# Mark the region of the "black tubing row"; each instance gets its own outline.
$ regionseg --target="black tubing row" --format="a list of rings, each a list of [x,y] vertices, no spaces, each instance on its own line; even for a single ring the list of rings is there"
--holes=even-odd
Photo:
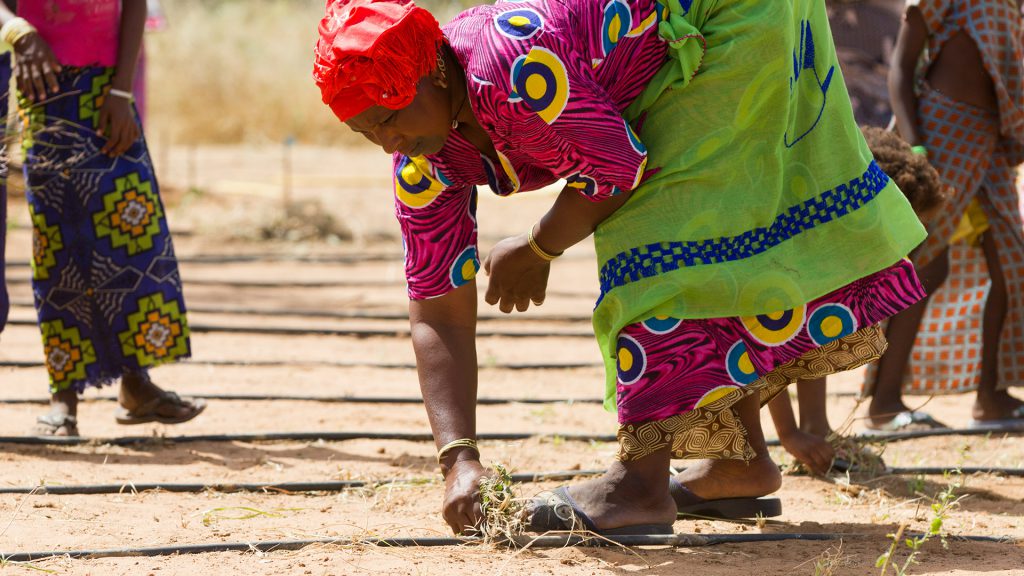
[[[251,326],[228,326],[197,323],[189,325],[189,330],[194,333],[221,333],[296,336],[316,335],[321,336],[366,338],[373,337],[393,337],[406,338],[411,335],[411,330],[406,326],[391,328],[331,328],[309,327]],[[560,330],[508,331],[482,328],[477,330],[477,335],[483,337],[530,338],[593,338],[593,330]],[[6,324],[17,326],[37,326],[35,320],[13,319]]]
[[[280,394],[211,394],[199,393],[188,396],[210,400],[231,401],[297,401],[331,403],[376,404],[423,404],[422,397],[385,397],[351,396],[296,395]],[[477,405],[536,404],[600,404],[604,401],[599,398],[493,398],[485,397],[477,399]],[[47,404],[51,401],[47,396],[36,398],[22,398],[0,399],[0,404]],[[85,402],[105,401],[117,401],[118,397],[111,395],[82,398]]]
[[[32,562],[55,557],[81,559],[120,557],[150,557],[183,554],[198,554],[224,552],[264,552],[296,550],[312,545],[336,545],[341,546],[368,545],[388,547],[424,547],[457,546],[479,543],[479,539],[448,537],[403,538],[342,538],[219,543],[128,548],[81,550],[56,550],[36,552],[0,553],[0,558],[7,562]],[[771,533],[767,534],[687,534],[614,536],[597,538],[574,534],[541,536],[521,536],[514,539],[513,544],[537,549],[558,548],[569,546],[648,546],[699,547],[726,544],[758,543],[788,541],[825,541],[860,538],[881,538],[881,535],[857,533]],[[982,542],[1016,544],[1022,540],[1009,537],[965,535],[949,535],[946,540],[970,542]],[[919,535],[907,534],[908,538]]]
[[[322,431],[318,432],[285,432],[234,434],[219,434],[164,436],[130,436],[103,438],[81,437],[0,436],[0,444],[47,445],[64,445],[103,444],[119,446],[146,444],[209,442],[323,441],[374,440],[397,440],[423,442],[434,441],[431,433],[377,432],[342,432]],[[616,435],[568,433],[486,433],[477,435],[478,441],[509,441],[536,438],[558,438],[563,440],[587,442],[616,442]],[[949,436],[956,435],[967,436],[1008,434],[1012,432],[995,432],[990,430],[968,429],[942,429],[927,431],[902,432],[864,437],[867,442],[889,442],[936,436]],[[770,439],[765,442],[769,446],[780,446],[778,439]]]
[[[366,368],[415,370],[416,364],[408,362],[335,361],[317,360],[193,360],[189,359],[178,363],[203,366],[234,367],[238,366],[247,367],[295,367]],[[603,364],[594,362],[564,362],[562,363],[508,363],[482,364],[479,369],[532,370],[562,370],[603,367]],[[0,368],[30,368],[45,367],[44,362],[40,361],[10,360],[12,361],[0,361]]]
[[[177,493],[226,492],[275,492],[284,493],[339,492],[346,490],[378,486],[409,484],[421,484],[431,479],[421,478],[401,478],[363,481],[355,480],[306,482],[260,483],[144,483],[124,482],[115,484],[73,485],[58,485],[27,487],[0,487],[0,494],[20,494],[77,495],[115,494],[156,490]],[[523,473],[511,474],[512,481],[522,483],[568,480],[579,477],[602,475],[603,470],[574,470],[570,471]]]
[[[215,306],[189,305],[187,311],[198,313],[230,315],[307,318],[349,320],[408,321],[409,317],[407,310],[399,312],[350,310],[298,310],[282,308],[219,307]],[[589,325],[592,319],[591,315],[557,314],[529,314],[515,316],[515,322],[579,323]],[[478,315],[479,321],[494,321],[507,319],[508,315],[483,313]],[[35,308],[31,300],[15,300],[11,302],[12,307]]]
[[[27,487],[0,487],[0,494],[88,495],[142,492],[157,490],[170,493],[237,492],[273,492],[285,494],[323,492],[337,492],[361,488],[408,484],[423,484],[428,478],[398,478],[371,481],[348,480],[338,481],[264,483],[145,483],[125,482],[114,484],[59,485]],[[567,481],[575,478],[602,475],[604,470],[571,470],[554,472],[518,473],[511,475],[512,481],[520,483],[529,483],[551,481]],[[961,467],[957,471],[963,475],[982,474],[1010,477],[1024,477],[1024,468]],[[885,475],[941,475],[955,470],[951,468],[935,467],[898,467],[885,470]]]

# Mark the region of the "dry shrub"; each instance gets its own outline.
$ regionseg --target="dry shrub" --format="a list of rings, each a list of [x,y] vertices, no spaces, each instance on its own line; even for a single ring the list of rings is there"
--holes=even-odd
[[[280,142],[291,136],[302,142],[325,144],[361,142],[361,138],[349,132],[322,103],[312,77],[313,48],[317,37],[317,26],[324,10],[324,0],[177,0],[164,3],[169,27],[147,36],[147,131],[180,143]],[[445,22],[460,9],[477,2],[430,0],[420,3]]]

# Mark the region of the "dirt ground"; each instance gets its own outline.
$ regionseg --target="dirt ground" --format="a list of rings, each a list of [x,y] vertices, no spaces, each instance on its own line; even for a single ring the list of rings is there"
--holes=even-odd
[[[156,149],[193,327],[193,360],[153,371],[159,384],[184,394],[285,394],[310,396],[415,397],[418,392],[407,323],[400,248],[387,182],[389,160],[369,150],[295,149],[291,175],[282,173],[282,149]],[[154,442],[127,447],[98,443],[75,446],[0,445],[0,488],[84,484],[122,484],[121,494],[82,495],[0,494],[0,553],[325,538],[422,537],[450,535],[438,512],[443,491],[429,443],[404,441],[164,442],[160,436],[273,432],[428,432],[422,405],[301,400],[213,400],[203,416],[184,425],[121,427],[114,422],[111,389],[87,391],[79,416],[81,432],[88,437],[155,436]],[[919,533],[933,521],[932,501],[953,482],[963,482],[956,495],[964,497],[944,521],[945,534],[1014,538],[1019,543],[933,540],[923,547],[910,574],[1024,574],[1024,478],[981,474],[958,477],[913,474],[821,479],[787,474],[780,492],[785,514],[762,525],[686,520],[676,522],[676,532],[707,534],[806,533],[842,535],[842,540],[766,542],[683,548],[578,548],[518,551],[474,545],[440,548],[315,545],[297,551],[212,553],[150,558],[49,559],[27,564],[0,561],[0,572],[109,575],[248,574],[302,575],[379,574],[707,574],[878,574],[874,564],[901,522]],[[596,266],[590,246],[575,247],[553,267],[550,296],[542,308],[507,318],[483,306],[479,345],[480,397],[562,400],[543,404],[517,402],[479,407],[479,432],[532,432],[536,439],[482,443],[484,458],[522,472],[601,469],[611,461],[615,444],[566,440],[568,434],[613,435],[616,419],[592,401],[602,394],[603,372],[587,319],[596,295]],[[11,197],[7,256],[13,320],[0,339],[0,436],[24,436],[45,408],[46,378],[28,283],[31,248],[24,202]],[[934,437],[891,443],[881,448],[890,467],[1024,467],[1024,437],[993,435]],[[304,494],[135,491],[133,484],[160,482],[250,483],[387,479],[404,481],[337,493]],[[479,215],[483,251],[501,237],[525,230],[553,198],[550,190],[504,200],[481,195]],[[256,240],[259,229],[273,226],[285,194],[294,201],[312,203],[352,235],[348,240],[325,233],[322,241]],[[858,372],[830,381],[829,417],[836,427],[852,417],[852,431],[862,430]],[[970,397],[913,398],[950,425],[965,426],[970,416]],[[558,484],[544,481],[520,486],[524,496]],[[284,329],[320,330],[319,334],[283,334]],[[788,464],[789,456],[776,448],[777,461]],[[766,435],[775,434],[765,411]],[[895,557],[907,558],[902,543]]]

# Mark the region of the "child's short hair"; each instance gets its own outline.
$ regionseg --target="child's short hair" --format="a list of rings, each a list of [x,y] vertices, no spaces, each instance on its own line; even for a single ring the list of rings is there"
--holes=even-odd
[[[894,132],[871,126],[863,126],[861,130],[875,159],[884,172],[892,178],[908,199],[917,215],[923,217],[944,204],[950,196],[949,188],[943,184],[937,171],[928,162],[926,156],[914,153],[909,145]]]

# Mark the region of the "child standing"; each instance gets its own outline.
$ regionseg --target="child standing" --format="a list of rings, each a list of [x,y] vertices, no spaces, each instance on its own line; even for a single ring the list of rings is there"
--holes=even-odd
[[[156,386],[148,377],[148,368],[190,356],[190,341],[179,274],[168,227],[148,151],[133,107],[131,89],[146,15],[146,0],[56,0],[49,2],[21,2],[15,15],[1,5],[2,36],[13,45],[24,132],[26,189],[33,229],[33,289],[52,394],[50,414],[40,417],[34,433],[41,435],[77,435],[77,395],[88,386],[99,386],[120,378],[118,423],[127,424],[150,422],[176,423],[193,419],[206,404],[181,398]]]
[[[1019,0],[911,0],[897,43],[890,78],[890,91],[899,133],[936,167],[945,183],[955,191],[948,208],[926,221],[931,235],[912,257],[927,292],[935,295],[954,269],[954,280],[934,297],[930,305],[923,301],[892,319],[886,333],[891,346],[878,365],[877,382],[866,389],[872,396],[869,427],[882,431],[943,426],[926,414],[909,410],[901,398],[905,377],[911,379],[909,391],[928,394],[977,390],[971,426],[996,429],[1024,427],[1024,403],[1009,394],[1009,387],[1024,385],[1024,225],[1015,180],[1017,167],[1024,159],[1024,89],[1022,83],[1021,13]],[[978,251],[951,244],[965,213],[975,222],[988,220]],[[978,259],[974,274],[990,277],[989,290],[968,290],[962,280],[971,275],[972,265],[963,259]],[[968,322],[973,307],[980,318],[979,327]],[[907,373],[912,347],[916,365]],[[926,305],[932,307],[923,326]]]

